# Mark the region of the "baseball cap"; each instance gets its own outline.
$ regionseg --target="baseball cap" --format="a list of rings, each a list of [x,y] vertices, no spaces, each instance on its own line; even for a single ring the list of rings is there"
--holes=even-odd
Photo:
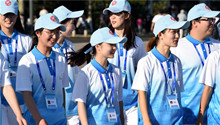
[[[110,3],[109,7],[103,10],[103,14],[107,14],[108,12],[109,11],[113,13],[118,13],[124,11],[128,11],[126,12],[131,13],[131,7],[128,1],[126,0],[114,0]]]
[[[3,14],[10,13],[14,13],[16,16],[18,12],[18,5],[17,0],[0,0],[0,14],[5,15]]]
[[[83,15],[84,11],[85,10],[76,11],[72,12],[74,11],[71,11],[65,7],[64,6],[60,6],[53,11],[54,16],[55,14],[59,20],[59,22],[61,22],[66,19],[69,18],[77,18]]]
[[[103,27],[105,28],[101,28],[97,30],[92,34],[90,39],[90,43],[92,47],[90,47],[87,51],[83,52],[86,54],[91,51],[94,46],[101,43],[105,42],[106,43],[113,44],[120,43],[124,43],[128,40],[127,39],[126,37],[118,37],[114,36],[113,32],[107,27]]]
[[[160,32],[166,29],[184,29],[189,27],[190,23],[188,21],[184,21],[178,22],[170,15],[169,14],[167,15],[162,17],[156,22],[154,27],[153,32],[155,36],[156,37],[159,33]]]
[[[192,7],[189,11],[187,17],[187,21],[191,21],[197,18],[201,17],[205,17],[210,18],[215,17],[219,15],[220,11],[212,11],[205,3],[202,3],[198,4]]]
[[[35,24],[34,32],[35,31],[39,29],[43,28],[51,30],[55,29],[59,27],[60,27],[60,30],[65,32],[66,28],[64,25],[60,24],[59,25],[58,19],[54,14],[50,13],[43,15],[38,18]]]

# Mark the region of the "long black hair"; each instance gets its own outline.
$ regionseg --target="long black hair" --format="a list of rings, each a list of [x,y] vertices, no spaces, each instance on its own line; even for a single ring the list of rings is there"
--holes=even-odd
[[[42,32],[43,30],[43,28],[39,29],[35,31],[34,32],[32,36],[32,40],[33,42],[30,50],[28,51],[30,51],[35,47],[33,46],[37,45],[38,41],[38,38],[36,34],[37,31]]]
[[[82,48],[79,50],[75,52],[69,52],[68,55],[69,55],[68,58],[68,64],[70,64],[72,66],[80,66],[86,62],[89,63],[91,61],[92,55],[89,53],[91,52],[89,52],[85,54],[84,52],[90,48],[91,46],[91,44],[89,43],[87,44]],[[95,52],[95,47],[93,47],[92,54],[95,55],[96,51]]]
[[[134,25],[135,24],[131,22],[133,22],[132,19],[131,14],[130,17],[127,19],[126,19],[124,23],[125,23],[124,27],[125,31],[124,29],[124,34],[122,35],[125,35],[126,33],[127,41],[124,45],[124,47],[127,51],[128,50],[133,47],[136,47],[135,42],[134,43],[135,39],[136,33]],[[109,30],[110,28],[112,32],[114,32],[114,28],[112,26],[110,22],[108,26],[109,28]],[[130,14],[126,11],[122,11],[122,13],[126,14],[124,15]]]

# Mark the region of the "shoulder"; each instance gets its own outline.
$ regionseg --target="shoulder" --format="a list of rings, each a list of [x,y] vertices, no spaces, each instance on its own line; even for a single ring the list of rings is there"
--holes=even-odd
[[[138,65],[142,64],[141,65],[153,64],[156,60],[155,56],[151,53],[153,52],[147,52],[149,53],[145,53],[147,54],[139,60]]]
[[[140,37],[136,36],[135,37],[135,45],[138,46],[143,45],[143,41]]]
[[[209,37],[211,42],[213,43],[220,44],[220,41],[216,39]]]
[[[18,36],[19,36],[23,39],[32,40],[31,37],[25,34],[23,34],[19,32],[18,31]]]
[[[75,51],[75,47],[73,43],[70,41],[66,39],[65,40],[68,46],[69,47]]]
[[[26,54],[23,56],[22,57],[19,62],[19,64],[22,64],[27,65],[35,61],[35,58],[31,51],[30,52]]]

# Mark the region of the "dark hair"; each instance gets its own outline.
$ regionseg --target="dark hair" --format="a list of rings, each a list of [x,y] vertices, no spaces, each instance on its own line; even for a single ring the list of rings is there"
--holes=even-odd
[[[192,29],[192,21],[194,20],[190,21],[190,26],[188,27],[188,31],[191,31]],[[201,17],[194,19],[196,22],[200,22],[200,19]]]
[[[157,36],[152,38],[148,43],[146,46],[146,51],[148,52],[154,48],[156,46],[157,46],[159,39],[158,34]],[[162,31],[160,32],[163,33],[167,30],[166,29]]]
[[[213,30],[211,36],[211,37],[215,39],[220,40],[219,32],[220,32],[218,29],[218,25],[220,25],[220,18],[214,25]]]
[[[124,47],[127,51],[128,50],[132,47],[136,47],[135,42],[134,44],[136,34],[135,30],[134,25],[132,22],[132,20],[131,15],[129,18],[125,20],[125,24],[124,28],[125,30],[123,31],[125,31],[123,35],[125,35],[126,33],[127,41],[124,45]],[[111,32],[114,32],[114,28],[112,27],[111,22],[108,27],[113,31]],[[123,12],[124,14],[128,14],[128,12],[124,11]]]
[[[60,22],[60,24],[65,24],[70,20],[72,19],[70,18],[66,18],[66,19]]]
[[[72,66],[80,66],[86,62],[89,63],[91,60],[92,56],[89,51],[87,54],[83,53],[91,47],[91,44],[89,43],[86,45],[82,48],[76,52],[69,52],[68,55],[69,55],[68,58],[68,64],[70,64]],[[91,54],[95,54],[96,53],[95,48],[94,46],[92,51],[94,52]]]
[[[19,32],[25,34],[24,28],[22,26],[20,18],[20,14],[18,10],[17,16],[16,23],[15,21],[14,29],[15,29]],[[1,30],[1,26],[0,28]]]
[[[42,32],[43,30],[43,28],[39,29],[35,31],[34,32],[32,36],[32,41],[33,41],[30,51],[34,48],[35,44],[36,46],[38,42],[38,38],[36,34],[37,31]]]

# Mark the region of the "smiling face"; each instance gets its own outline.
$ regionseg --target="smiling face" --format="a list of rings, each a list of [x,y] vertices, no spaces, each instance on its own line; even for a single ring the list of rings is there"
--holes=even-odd
[[[38,38],[38,43],[37,47],[39,45],[44,47],[49,48],[53,47],[56,43],[59,37],[59,28],[57,28],[53,30],[44,29],[40,32],[41,31],[36,31],[36,34]]]
[[[158,44],[163,44],[163,46],[172,47],[176,47],[178,43],[179,35],[179,29],[167,29],[163,32],[161,32],[158,34],[159,40]]]
[[[125,24],[125,20],[127,20],[130,16],[130,14],[128,13],[123,12],[115,13],[111,13],[110,11],[110,15],[109,19],[110,17],[110,22],[113,28],[116,29],[123,29]]]
[[[116,49],[116,44],[111,44],[103,42],[104,43],[99,44],[95,46],[96,50],[96,56],[101,56],[107,59],[108,58],[113,58],[114,56],[114,54],[117,48]]]
[[[18,16],[12,13],[7,13],[3,15],[0,14],[0,24],[2,28],[13,29],[16,22],[17,17]]]

